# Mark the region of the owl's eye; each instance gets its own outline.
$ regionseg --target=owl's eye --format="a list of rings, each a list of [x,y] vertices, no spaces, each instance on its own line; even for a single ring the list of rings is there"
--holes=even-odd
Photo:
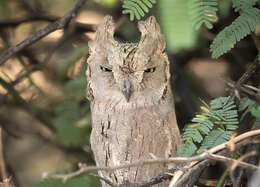
[[[149,68],[144,71],[147,73],[151,73],[155,72],[156,68],[154,66],[153,68]]]
[[[112,72],[112,69],[108,68],[109,67],[100,66],[100,69],[104,72]]]

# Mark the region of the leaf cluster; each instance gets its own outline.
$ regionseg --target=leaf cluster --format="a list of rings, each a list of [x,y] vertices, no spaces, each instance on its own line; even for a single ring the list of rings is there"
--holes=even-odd
[[[124,0],[122,5],[123,9],[122,13],[125,14],[129,14],[130,18],[131,21],[136,20],[134,19],[140,20],[141,18],[145,16],[145,14],[149,12],[149,10],[154,6],[152,5],[156,3],[156,0]]]
[[[213,58],[218,58],[232,49],[236,44],[238,42],[250,34],[253,33],[260,24],[260,19],[259,0],[232,0],[232,6],[235,12],[239,14],[239,15],[230,25],[226,26],[223,30],[219,32],[210,46],[210,50]],[[167,14],[162,14],[171,18],[167,18],[173,21],[177,16],[183,23],[179,29],[183,31],[187,30],[187,25],[191,19],[192,26],[197,30],[204,25],[209,29],[213,28],[213,24],[219,20],[217,13],[220,5],[220,2],[216,0],[199,0],[177,1],[171,1],[163,0],[157,3],[165,5],[168,4],[167,6],[180,7],[184,7],[188,2],[188,7],[185,8],[185,12],[188,12],[189,16],[184,18],[188,21],[185,21],[182,19],[183,13],[181,10],[172,8],[171,15]],[[123,14],[130,14],[130,20],[140,19],[146,15],[156,2],[156,0],[123,0]],[[171,35],[178,35],[178,32],[171,32]],[[167,29],[171,31],[174,31],[174,29]],[[182,38],[184,41],[185,39],[183,36]],[[162,18],[164,21],[166,18]]]
[[[191,156],[197,153],[200,153],[205,150],[225,142],[228,141],[233,132],[237,129],[239,121],[238,120],[238,114],[235,103],[231,97],[220,97],[211,101],[209,106],[205,103],[201,108],[201,113],[196,115],[192,120],[190,124],[185,128],[182,136],[183,144],[177,148],[177,156]]]
[[[249,35],[250,33],[254,32],[258,24],[259,26],[260,24],[260,9],[255,7],[257,0],[233,0],[233,7],[235,11],[236,12],[240,13],[240,16],[235,19],[230,25],[225,27],[216,37],[210,47],[210,51],[212,52],[212,56],[213,58],[217,58],[224,54],[234,47],[234,45],[242,39]]]

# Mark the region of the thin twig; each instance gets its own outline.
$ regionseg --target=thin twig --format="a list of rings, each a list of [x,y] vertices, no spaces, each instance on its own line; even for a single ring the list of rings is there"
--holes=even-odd
[[[0,171],[1,181],[5,181],[3,180],[7,179],[8,176],[6,170],[6,166],[4,158],[4,154],[3,143],[3,136],[2,138],[3,134],[1,126],[0,128]]]
[[[236,160],[232,161],[231,159],[232,164],[230,168],[230,171],[233,172],[234,172],[237,167],[242,165],[240,163],[244,160],[250,157],[258,155],[256,153],[256,151],[252,151],[250,152],[245,154]],[[251,164],[247,166],[245,164],[245,168],[253,166],[253,168],[251,168],[252,170],[256,169],[254,168],[256,166]]]
[[[248,158],[249,157],[258,155],[256,153],[256,151],[252,151],[250,152],[245,154],[239,158],[234,162],[232,164],[230,168],[229,169],[229,173],[230,173],[229,175],[231,180],[234,187],[237,187],[240,182],[241,181],[237,180],[237,176],[235,175],[238,173],[235,173],[236,168],[240,166],[240,162]],[[255,165],[249,164],[253,166]],[[245,167],[244,169],[246,169]]]
[[[256,93],[253,91],[247,88],[246,87],[244,84],[239,87],[236,87],[236,83],[231,81],[227,81],[225,80],[226,85],[230,88],[234,90],[234,92],[238,91],[239,89],[240,93],[242,91],[244,93],[249,95],[250,96],[256,96]]]
[[[244,84],[243,86],[256,92],[256,93],[260,92],[260,89],[257,88],[251,85]]]
[[[6,168],[6,166],[4,154],[3,137],[3,131],[1,127],[0,128],[0,176],[1,178],[0,183],[0,187],[14,187],[13,183],[12,183],[11,179],[8,175]]]
[[[151,159],[147,160],[133,162],[111,167],[104,167],[88,166],[82,165],[79,169],[79,170],[66,174],[61,174],[47,175],[44,177],[66,180],[70,179],[83,174],[86,173],[104,170],[107,171],[112,172],[112,171],[130,167],[138,167],[146,165],[157,164],[178,163],[186,163],[191,162],[191,163],[188,167],[194,166],[195,165],[200,161],[204,160],[209,159],[217,160],[226,162],[227,161],[236,161],[233,159],[229,158],[223,159],[223,157],[218,157],[214,155],[213,154],[218,152],[227,148],[228,142],[219,145],[208,150],[208,151],[196,156],[190,157],[173,157],[164,159],[164,158]],[[234,138],[234,143],[238,143],[246,139],[251,137],[260,135],[260,130],[253,130],[240,135]],[[246,167],[252,169],[257,169],[253,166],[249,167],[247,163],[243,162],[239,162],[241,167]]]
[[[38,65],[32,65],[34,66],[29,66],[27,70],[27,71],[24,72],[19,75],[15,80],[10,83],[13,87],[14,86],[18,84],[23,80],[28,77],[33,73],[36,71],[39,71],[40,70],[40,66]]]
[[[209,156],[209,160],[210,159],[223,162],[228,163],[232,163],[234,166],[235,167],[239,166],[244,168],[247,169],[251,170],[255,170],[259,169],[259,167],[248,163],[244,162],[240,160],[235,160],[237,159],[230,158],[220,155],[212,154],[207,155]],[[252,156],[251,154],[250,156]]]
[[[189,168],[188,166],[185,167],[190,169],[188,169],[188,171],[182,173],[178,171],[176,171],[180,173],[178,174],[182,174],[182,176],[180,180],[176,181],[172,180],[169,186],[170,187],[174,186],[175,187],[180,187],[187,186],[187,184],[194,184],[194,182],[196,182],[198,178],[204,170],[206,168],[212,163],[212,160],[207,159],[197,163],[196,164]]]
[[[65,28],[76,15],[79,11],[81,7],[85,4],[86,0],[78,0],[75,4],[75,6],[66,14],[60,19],[50,24],[46,27],[38,31],[21,42],[15,46],[12,47],[3,52],[0,56],[0,65],[4,64],[7,60],[13,56],[27,47],[31,45],[49,34],[57,30]]]
[[[238,87],[238,88],[242,85],[246,83],[252,76],[260,66],[260,63],[258,63],[258,58],[256,58],[255,62],[249,65],[246,71],[240,78],[236,83],[236,87]]]

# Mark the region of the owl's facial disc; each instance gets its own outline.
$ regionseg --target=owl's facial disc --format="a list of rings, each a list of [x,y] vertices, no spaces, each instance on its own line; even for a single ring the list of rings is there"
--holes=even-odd
[[[123,85],[122,92],[125,97],[127,102],[129,102],[130,96],[131,98],[132,90],[132,84],[130,80],[128,79],[127,79],[123,81]]]

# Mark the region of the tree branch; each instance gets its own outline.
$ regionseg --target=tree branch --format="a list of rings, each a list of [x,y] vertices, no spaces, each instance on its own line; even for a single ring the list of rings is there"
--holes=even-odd
[[[112,167],[101,167],[81,165],[79,166],[79,170],[72,172],[68,174],[58,174],[52,175],[46,174],[44,177],[48,178],[61,179],[65,181],[67,180],[83,174],[86,173],[98,171],[102,170],[111,171],[117,170],[130,167],[138,167],[146,165],[156,164],[179,163],[189,163],[190,161],[190,164],[184,168],[191,168],[199,164],[200,164],[199,161],[203,161],[203,162],[208,159],[213,160],[215,160],[225,162],[235,162],[241,167],[254,170],[258,169],[258,167],[247,163],[242,161],[238,161],[234,159],[221,156],[213,154],[228,148],[228,146],[229,142],[226,142],[210,149],[208,151],[196,156],[190,157],[173,157],[164,159],[164,158],[153,159],[133,162],[120,165]],[[247,132],[236,137],[232,140],[232,143],[236,144],[246,139],[251,138],[255,136],[259,136],[260,134],[260,130],[254,130]],[[182,175],[183,177],[184,172],[179,170],[180,176],[179,174],[178,180]],[[161,177],[163,178],[157,181],[159,183],[166,178]],[[143,184],[139,186],[145,186],[143,182]]]
[[[50,24],[46,27],[42,29],[41,29],[18,44],[17,45],[10,48],[3,52],[0,56],[0,65],[4,64],[7,60],[13,56],[27,47],[31,45],[36,42],[42,38],[55,31],[61,29],[65,28],[76,15],[79,11],[81,7],[85,4],[86,0],[77,0],[74,7],[66,14],[61,18],[53,23]]]
[[[3,137],[3,131],[1,127],[0,128],[0,177],[1,175],[0,186],[3,187],[14,187],[12,182],[8,176],[8,174],[6,170],[6,166],[5,161],[4,154]]]

